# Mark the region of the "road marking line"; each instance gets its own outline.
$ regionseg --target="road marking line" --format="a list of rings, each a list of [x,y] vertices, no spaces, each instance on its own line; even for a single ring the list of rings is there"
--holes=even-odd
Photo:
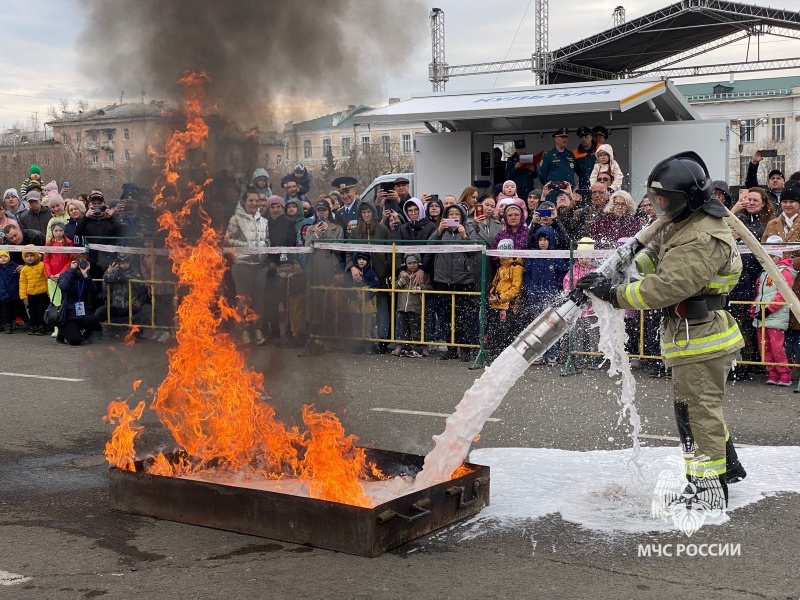
[[[670,436],[659,435],[649,434],[639,434],[639,438],[644,438],[657,440],[668,441],[680,442],[680,439],[678,437]],[[754,447],[751,445],[740,443],[735,443],[736,447]]]
[[[448,418],[450,414],[432,412],[387,408],[380,408],[377,407],[369,409],[373,411],[394,413],[425,416],[430,416]],[[492,422],[501,422],[503,419],[493,418],[488,418],[487,421]]]
[[[31,578],[1,570],[0,571],[0,586],[8,586],[15,585],[26,582],[31,580]]]
[[[18,377],[39,379],[60,381],[71,382],[81,382],[85,380],[81,378],[56,377],[54,376],[49,376],[26,374],[20,373],[4,372],[0,372],[0,376],[5,376]]]

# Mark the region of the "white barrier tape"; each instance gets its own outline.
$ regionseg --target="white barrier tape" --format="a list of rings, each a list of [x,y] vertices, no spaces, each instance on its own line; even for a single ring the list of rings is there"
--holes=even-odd
[[[83,254],[86,249],[82,247],[46,246],[9,245],[0,245],[0,250],[5,250],[9,252],[36,252],[41,254],[48,253],[71,254]]]
[[[419,253],[433,254],[453,252],[481,252],[485,247],[480,244],[468,244],[460,245],[456,244],[438,245],[413,245],[397,244],[396,246],[384,244],[356,244],[340,242],[314,242],[313,247],[321,249],[339,251],[355,251],[391,253],[395,246],[398,254]]]
[[[85,245],[87,249],[105,252],[148,255],[152,254],[162,256],[169,256],[169,250],[165,249],[159,249],[139,247],[133,247],[102,244],[89,243]]]
[[[226,247],[222,249],[225,254],[244,255],[278,254],[303,254],[313,252],[313,249],[309,247]]]
[[[495,249],[486,251],[486,255],[495,257],[544,258],[569,258],[570,254],[569,250],[499,250]],[[606,258],[614,252],[613,250],[582,250],[572,252],[573,258]]]

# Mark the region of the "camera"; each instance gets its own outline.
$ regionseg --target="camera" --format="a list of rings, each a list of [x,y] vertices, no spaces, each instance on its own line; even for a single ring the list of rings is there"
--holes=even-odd
[[[553,187],[557,189],[563,190],[567,189],[568,185],[569,185],[568,182],[564,181],[559,181],[561,182],[554,182]]]
[[[94,215],[99,215],[103,214],[105,210],[105,206],[92,206],[91,209]]]
[[[80,260],[78,263],[78,265],[79,269],[83,270],[88,268],[90,266],[88,261],[84,260]]]

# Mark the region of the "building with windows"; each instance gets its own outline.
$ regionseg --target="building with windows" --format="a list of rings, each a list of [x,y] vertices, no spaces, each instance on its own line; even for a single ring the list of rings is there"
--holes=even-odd
[[[743,184],[751,157],[757,149],[777,150],[777,157],[763,158],[759,170],[759,182],[764,182],[770,169],[780,169],[788,179],[791,173],[800,170],[800,76],[733,81],[687,84],[676,86],[704,119],[725,119],[730,123],[731,147],[730,184]]]
[[[331,161],[337,166],[336,174],[351,174],[365,184],[383,172],[402,172],[413,168],[414,134],[428,131],[423,123],[357,125],[357,115],[373,109],[367,105],[349,106],[343,111],[296,123],[287,123],[284,132],[286,155],[284,172],[289,173],[297,162],[302,162],[309,171],[322,173],[327,171]]]

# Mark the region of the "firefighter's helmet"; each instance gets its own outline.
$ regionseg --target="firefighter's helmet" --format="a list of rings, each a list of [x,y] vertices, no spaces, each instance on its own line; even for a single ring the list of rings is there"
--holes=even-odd
[[[724,216],[728,213],[713,195],[714,184],[702,158],[694,152],[686,151],[672,156],[664,160],[653,168],[647,181],[647,192],[655,213],[672,221],[681,221],[692,213],[702,209],[716,216]]]

